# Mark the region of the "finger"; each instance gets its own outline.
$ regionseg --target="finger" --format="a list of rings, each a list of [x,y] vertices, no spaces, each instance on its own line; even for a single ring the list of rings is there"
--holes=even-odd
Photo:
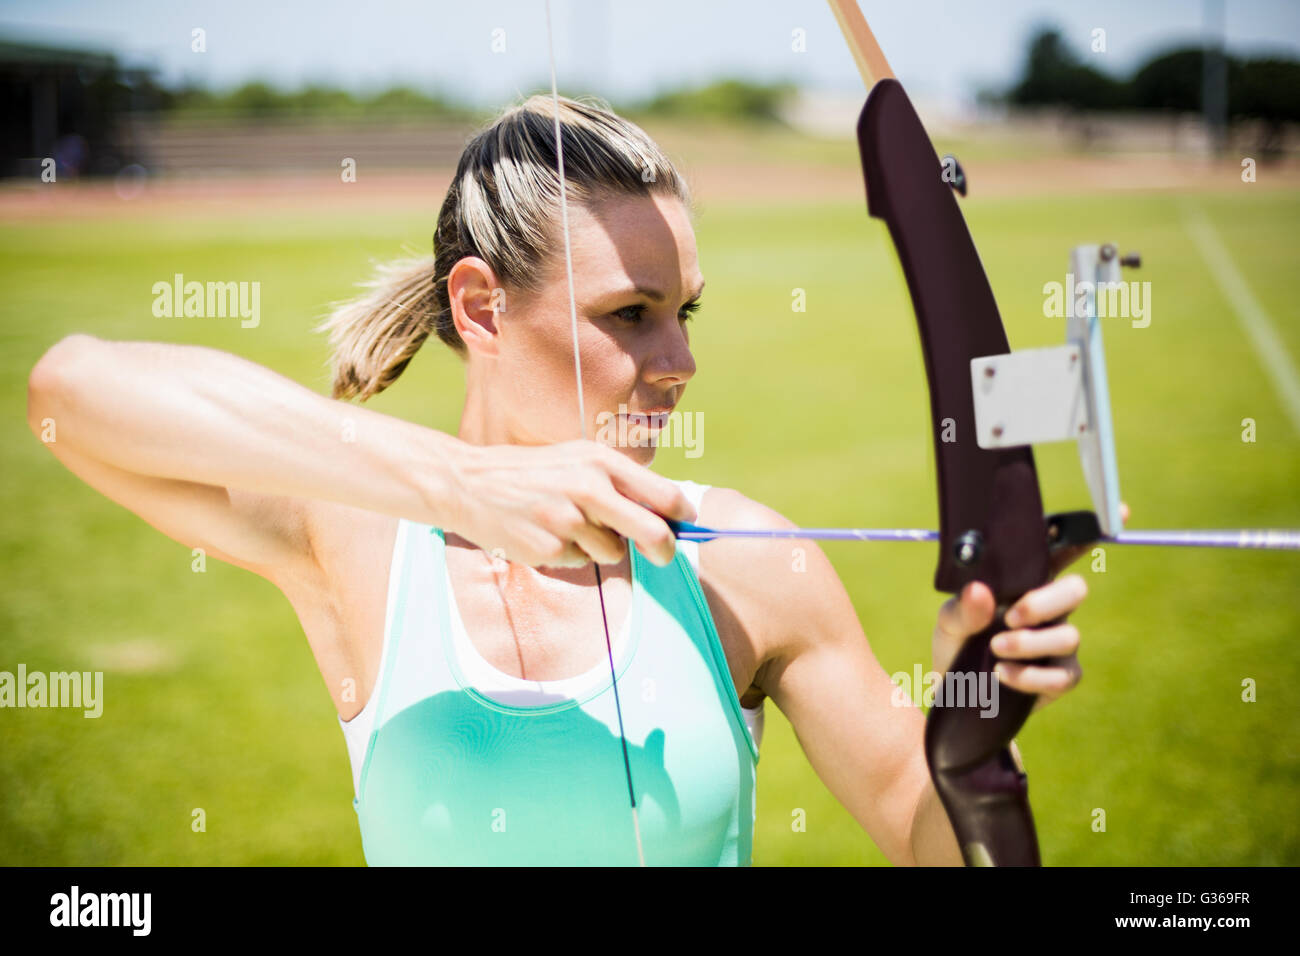
[[[591,525],[625,537],[635,543],[639,551],[648,559],[662,567],[673,560],[676,550],[676,538],[664,519],[654,511],[624,496],[614,487],[607,486],[603,489],[596,487],[575,494],[574,500],[582,510]],[[695,511],[691,508],[692,518]]]
[[[593,525],[616,535],[621,535],[634,542],[638,551],[655,564],[664,566],[672,562],[676,552],[676,538],[671,529],[663,519],[652,511],[620,495],[611,489],[607,495],[596,494],[578,499],[588,519]]]
[[[566,502],[563,511],[548,510],[538,515],[540,529],[530,534],[526,556],[511,559],[539,567],[581,567],[593,562],[606,564],[620,562],[626,549],[622,538],[609,529],[592,525],[582,511],[571,502]]]
[[[599,523],[593,523],[575,500],[559,506],[549,506],[541,515],[541,521],[549,533],[545,543],[551,553],[557,550],[561,553],[552,560],[564,561],[563,566],[580,566],[593,561],[600,564],[620,563],[626,550],[625,542],[617,532]]]
[[[996,609],[996,602],[990,589],[980,581],[970,583],[960,592],[947,600],[940,608],[937,625],[940,631],[950,637],[963,639],[984,630],[992,623]]]
[[[1008,628],[1028,627],[1054,621],[1075,609],[1087,595],[1087,586],[1082,577],[1076,574],[1072,574],[1026,593],[1010,608],[1004,618]]]
[[[607,464],[610,478],[614,486],[624,497],[641,504],[644,508],[664,517],[682,521],[694,522],[697,518],[696,509],[678,486],[673,482],[616,452],[611,452]]]
[[[1082,669],[1076,659],[1070,658],[1065,661],[1034,664],[1000,661],[994,667],[999,682],[1009,687],[1026,693],[1051,697],[1060,696],[1074,687],[1081,681]]]
[[[1129,506],[1122,501],[1120,505],[1121,521],[1127,525],[1130,515],[1130,511]]]
[[[565,540],[559,536],[548,534],[542,537],[542,543],[536,544],[524,551],[506,556],[508,560],[538,568],[579,568],[592,564],[593,558],[573,540]]]
[[[1058,625],[1039,628],[1004,631],[994,637],[991,643],[991,649],[999,658],[1024,659],[1030,660],[1055,657],[1063,658],[1073,656],[1077,651],[1080,639],[1078,630],[1074,625],[1063,623]]]
[[[606,527],[592,525],[584,517],[571,532],[573,544],[581,551],[584,558],[599,564],[613,564],[621,562],[626,551],[626,543],[620,535]]]

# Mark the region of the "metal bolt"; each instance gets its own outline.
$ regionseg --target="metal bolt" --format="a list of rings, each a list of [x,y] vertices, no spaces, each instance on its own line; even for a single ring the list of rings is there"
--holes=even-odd
[[[982,556],[983,546],[982,534],[976,530],[968,530],[960,535],[954,545],[954,556],[957,563],[964,567],[968,567],[978,562]]]

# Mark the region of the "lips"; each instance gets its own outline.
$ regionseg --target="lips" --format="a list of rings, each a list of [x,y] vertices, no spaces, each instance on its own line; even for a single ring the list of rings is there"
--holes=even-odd
[[[662,408],[636,412],[624,413],[620,416],[630,424],[637,425],[642,425],[649,428],[658,429],[665,427],[672,408]]]

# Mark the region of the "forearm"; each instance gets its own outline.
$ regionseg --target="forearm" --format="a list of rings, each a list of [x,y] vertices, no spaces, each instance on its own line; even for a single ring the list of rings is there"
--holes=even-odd
[[[233,355],[204,347],[141,342],[110,342],[80,336],[57,344],[33,371],[28,413],[35,426],[47,418],[53,421],[55,439],[116,467],[138,473],[273,494],[322,499],[433,524],[445,524],[454,506],[455,459],[464,446],[458,439],[396,418],[329,399],[267,369]]]
[[[925,786],[919,797],[913,817],[911,837],[911,848],[915,864],[921,866],[961,866],[963,861],[954,831],[931,779],[927,776]]]
[[[910,844],[915,864],[923,866],[961,866],[964,861],[953,828],[935,788],[931,777],[927,773],[925,786],[918,799],[913,818]],[[1023,761],[1014,740],[1010,745],[1011,755],[1017,766],[1023,770]]]

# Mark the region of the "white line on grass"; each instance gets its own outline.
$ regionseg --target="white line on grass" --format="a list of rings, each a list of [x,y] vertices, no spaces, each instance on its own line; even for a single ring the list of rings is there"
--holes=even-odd
[[[1212,225],[1200,209],[1187,206],[1185,216],[1190,233],[1221,292],[1245,329],[1258,358],[1269,375],[1296,432],[1300,434],[1300,375],[1273,323],[1250,289]]]

